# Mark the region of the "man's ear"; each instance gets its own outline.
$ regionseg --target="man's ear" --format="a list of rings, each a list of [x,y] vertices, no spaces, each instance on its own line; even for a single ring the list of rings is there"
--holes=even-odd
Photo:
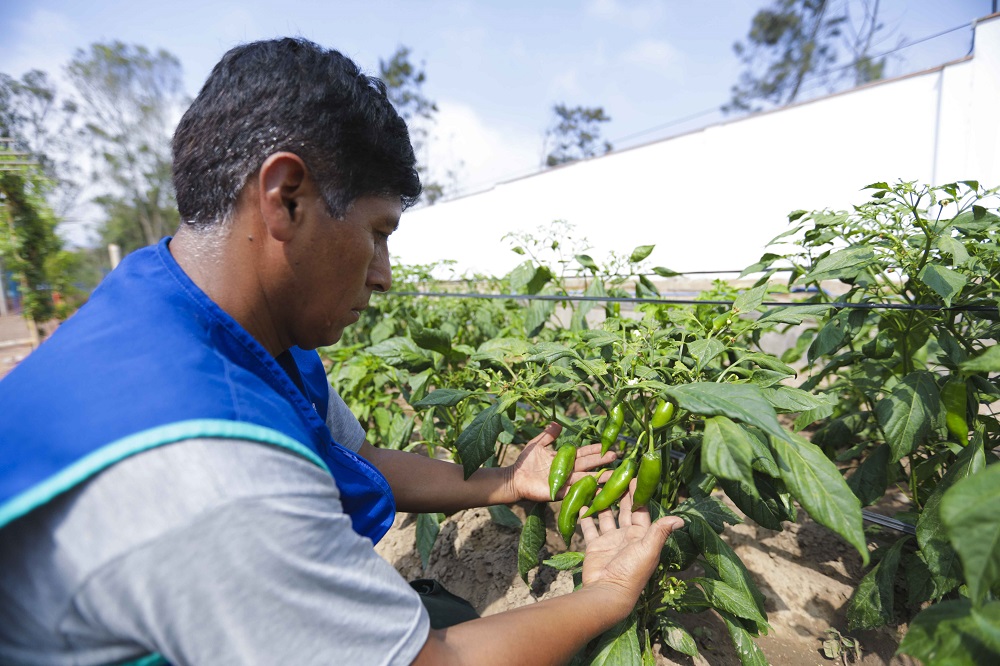
[[[310,186],[307,166],[300,157],[291,152],[279,152],[271,155],[263,162],[258,174],[258,200],[264,224],[270,236],[281,242],[287,242],[292,238],[301,218],[301,208],[300,203]]]

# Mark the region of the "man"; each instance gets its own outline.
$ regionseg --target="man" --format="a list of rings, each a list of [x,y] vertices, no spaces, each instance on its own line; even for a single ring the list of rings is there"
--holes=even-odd
[[[406,127],[387,100],[382,84],[363,75],[349,59],[301,40],[286,39],[235,47],[218,63],[174,135],[174,178],[182,224],[175,237],[130,255],[58,332],[0,383],[0,544],[0,663],[59,664],[161,663],[196,664],[550,663],[566,660],[589,640],[629,614],[677,518],[651,522],[623,500],[619,527],[610,511],[581,522],[588,545],[581,589],[568,596],[434,631],[419,597],[371,547],[390,527],[395,510],[440,511],[547,497],[546,479],[558,426],[549,426],[509,468],[480,471],[464,482],[460,466],[370,447],[353,417],[329,386],[314,348],[334,343],[367,305],[371,293],[391,288],[387,244],[403,210],[421,191]],[[608,461],[595,447],[582,447],[576,474]]]

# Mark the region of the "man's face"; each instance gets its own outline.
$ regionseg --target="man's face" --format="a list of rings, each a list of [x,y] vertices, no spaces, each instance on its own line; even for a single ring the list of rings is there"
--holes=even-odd
[[[307,349],[332,344],[339,340],[346,326],[358,321],[361,310],[366,308],[373,291],[387,291],[391,286],[391,272],[388,250],[388,238],[398,225],[402,210],[399,197],[364,196],[358,199],[351,205],[344,218],[339,220],[329,215],[321,197],[317,197],[308,204],[306,234],[288,258],[296,277],[296,312],[301,313],[294,325],[293,336],[296,344]]]

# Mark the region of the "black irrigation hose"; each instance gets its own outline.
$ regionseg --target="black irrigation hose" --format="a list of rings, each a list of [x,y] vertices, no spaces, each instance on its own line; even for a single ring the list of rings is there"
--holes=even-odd
[[[716,300],[674,299],[572,295],[534,294],[492,294],[449,292],[390,292],[385,295],[394,296],[490,299],[513,300],[569,301],[584,301],[618,303],[634,303],[696,305],[733,305],[735,301]],[[978,312],[989,313],[998,311],[998,307],[989,305],[965,305],[945,306],[928,304],[828,302],[824,303],[802,302],[771,302],[760,303],[764,306],[775,307],[825,307],[842,309],[948,311],[955,312]]]

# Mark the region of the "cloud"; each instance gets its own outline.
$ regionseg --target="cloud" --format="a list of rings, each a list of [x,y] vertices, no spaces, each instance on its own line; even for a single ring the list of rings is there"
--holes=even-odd
[[[70,60],[74,47],[84,46],[76,42],[79,38],[75,24],[66,15],[46,9],[36,9],[26,16],[13,20],[8,33],[13,39],[4,45],[3,63],[0,70],[16,78],[30,70],[37,69],[48,72],[52,76],[58,78],[62,69]]]
[[[681,53],[666,41],[660,40],[647,39],[639,42],[620,55],[621,63],[631,66],[654,70],[662,75],[666,74],[671,78],[679,78],[682,72],[681,63],[682,58]]]
[[[664,3],[653,0],[622,2],[618,0],[590,0],[586,7],[587,15],[601,20],[610,21],[639,30],[648,30],[662,19],[664,15]]]
[[[532,172],[539,168],[542,139],[541,132],[504,124],[492,124],[480,116],[471,106],[459,102],[440,100],[436,125],[432,131],[428,147],[428,160],[432,178],[449,184],[448,171],[453,171],[457,177],[457,190],[461,193],[483,190],[499,182]]]

